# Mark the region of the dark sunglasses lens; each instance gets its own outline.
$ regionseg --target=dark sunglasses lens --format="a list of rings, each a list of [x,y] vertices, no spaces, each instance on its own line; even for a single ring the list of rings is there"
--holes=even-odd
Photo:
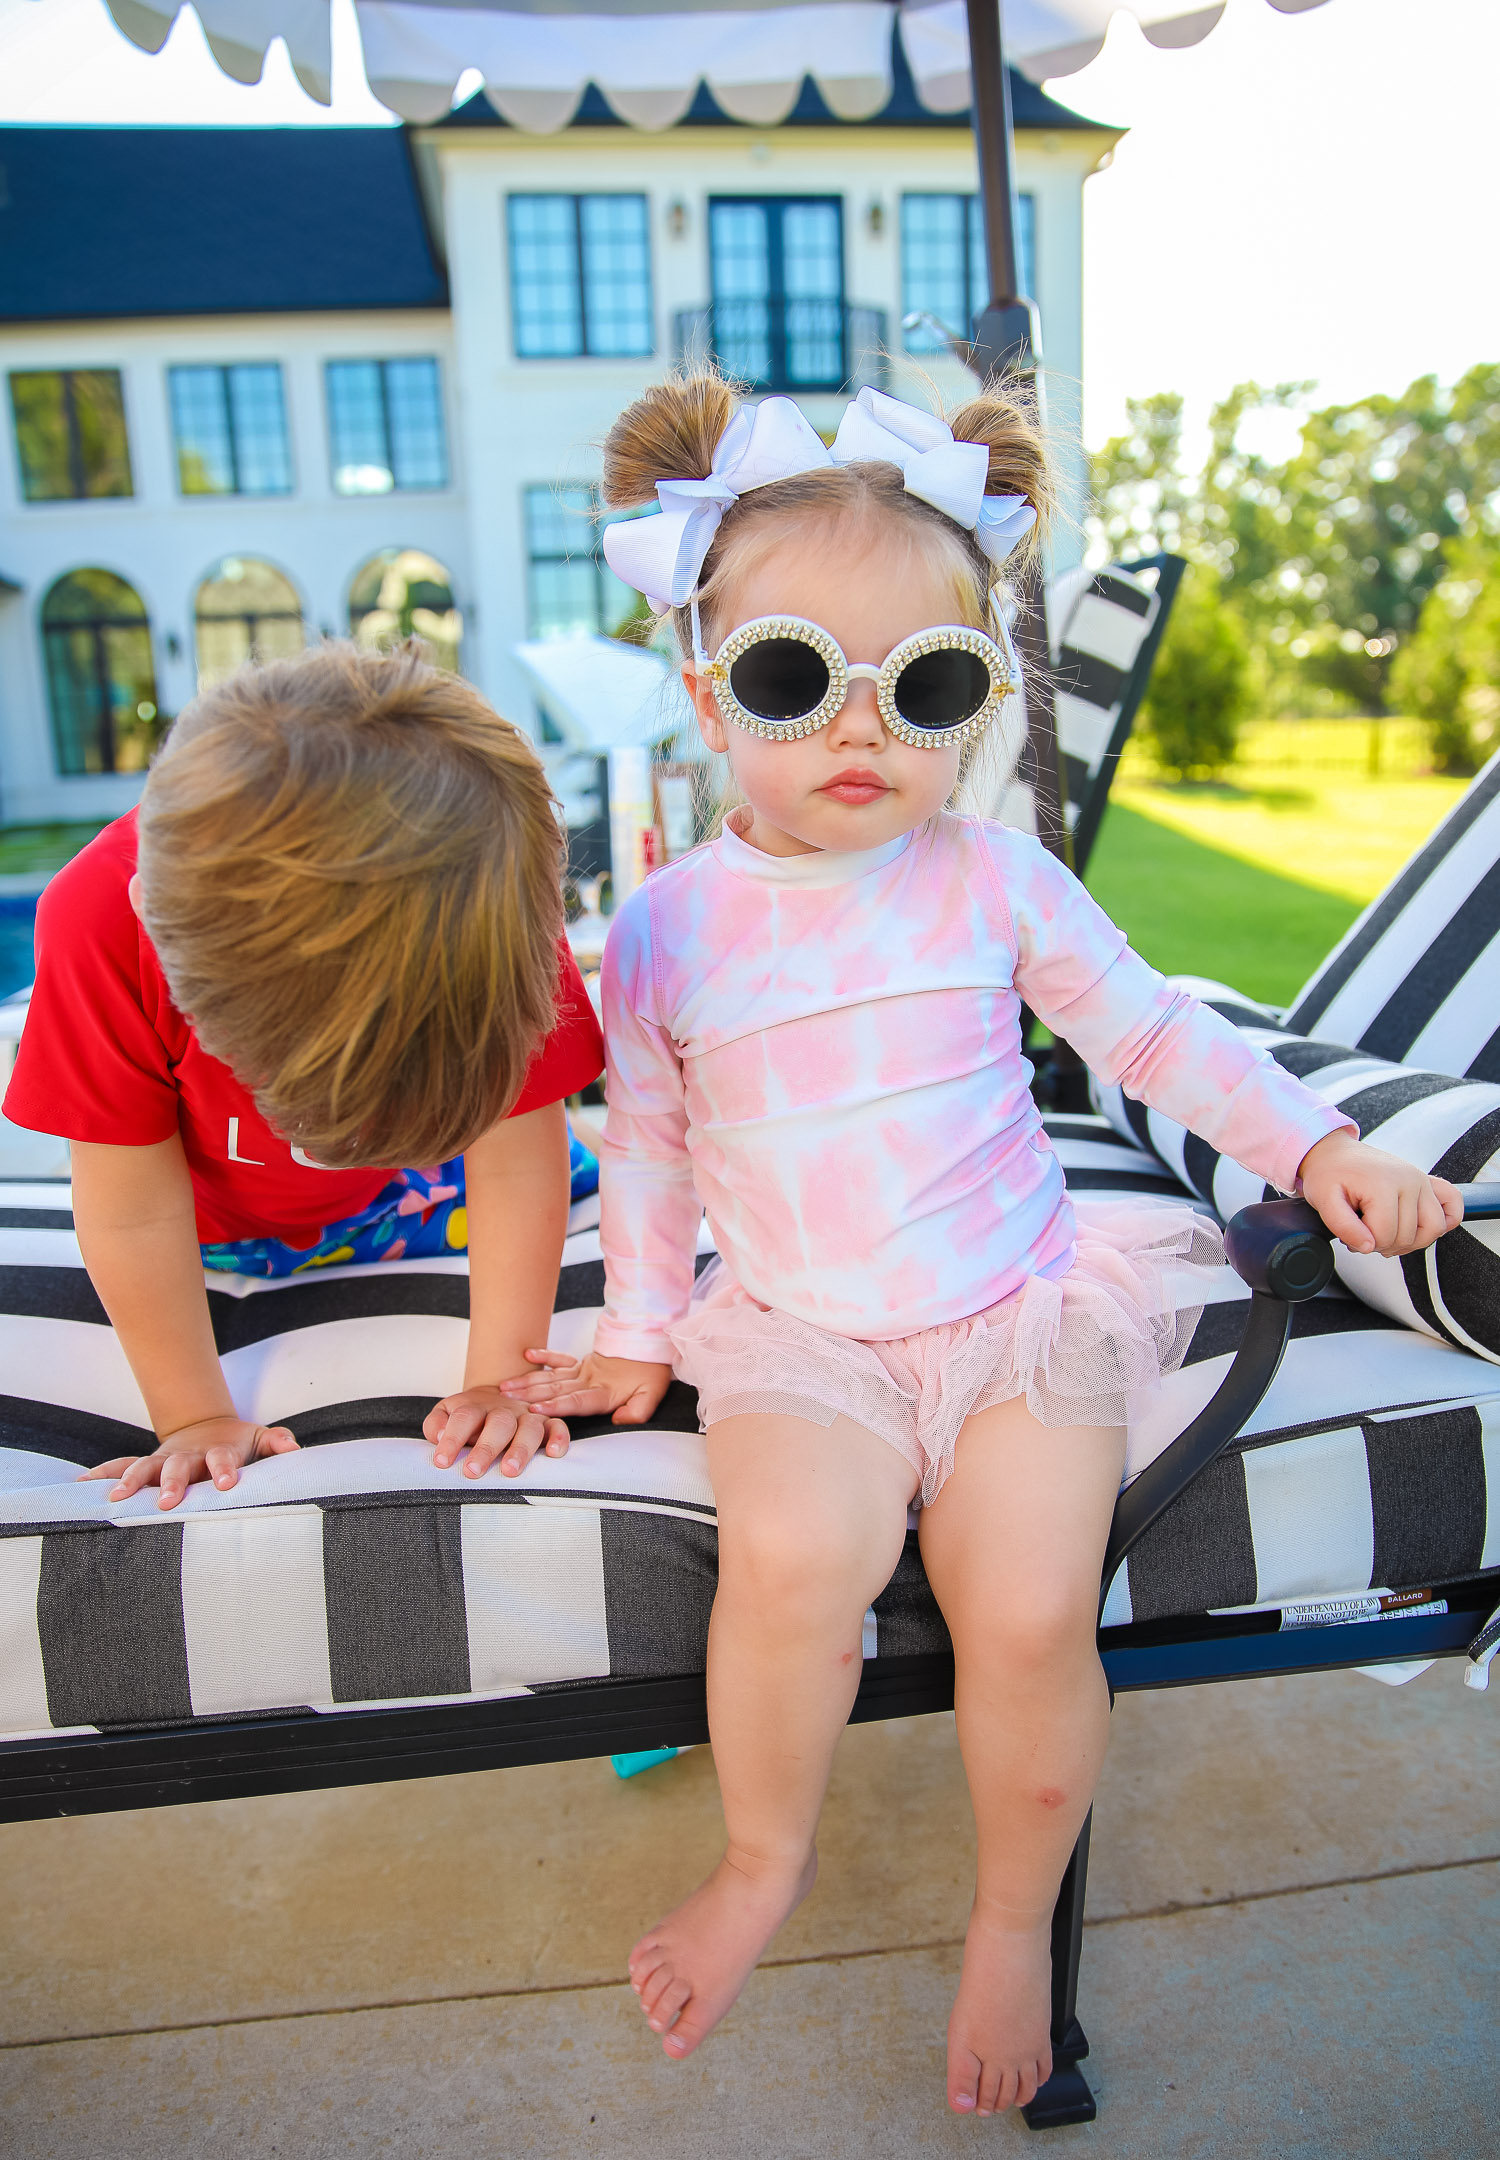
[[[915,657],[901,670],[894,689],[894,702],[903,719],[912,727],[937,731],[958,726],[980,711],[990,694],[990,674],[983,660],[969,651],[950,647]]]
[[[813,647],[797,639],[774,637],[752,643],[729,667],[729,683],[734,696],[741,706],[760,720],[791,721],[807,716],[819,707],[829,690],[830,678],[827,663]]]

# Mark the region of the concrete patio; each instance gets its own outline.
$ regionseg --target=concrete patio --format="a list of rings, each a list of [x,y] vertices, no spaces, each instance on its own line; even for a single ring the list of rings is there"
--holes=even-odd
[[[1036,2150],[1110,2160],[1477,2159],[1497,2152],[1495,2014],[1500,2001],[1500,1692],[1476,1697],[1447,1663],[1397,1691],[1350,1673],[1122,1698],[1098,1809],[1080,2002],[1100,2120],[1035,2142],[1018,2120],[956,2121],[942,2106],[942,2036],[960,1945],[971,1856],[968,1815],[950,1718],[860,1729],[845,1736],[825,1822],[822,1880],[715,2041],[687,2066],[664,2061],[622,1983],[628,1944],[710,1862],[718,1829],[715,1787],[707,1750],[620,1786],[603,1762],[0,1829],[0,2120],[6,2160],[157,2160],[164,2154],[317,2160],[337,2154],[699,2156],[761,2160]]]

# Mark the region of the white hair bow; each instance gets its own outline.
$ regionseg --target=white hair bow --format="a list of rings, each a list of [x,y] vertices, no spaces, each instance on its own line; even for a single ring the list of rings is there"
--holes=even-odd
[[[951,429],[938,417],[867,386],[846,409],[833,446],[832,457],[838,466],[871,460],[894,463],[902,470],[905,488],[972,532],[989,561],[999,565],[1036,522],[1036,510],[1023,495],[986,496],[989,454],[987,445],[955,440]]]
[[[702,565],[726,509],[742,495],[766,484],[833,464],[828,449],[791,398],[771,396],[757,406],[741,406],[720,438],[707,479],[663,479],[656,483],[661,515],[620,521],[605,527],[603,541],[605,557],[616,576],[643,593],[657,612],[685,604],[695,593]]]
[[[989,457],[987,445],[957,441],[943,420],[868,387],[846,409],[831,454],[791,398],[777,396],[738,410],[718,444],[707,479],[664,478],[655,484],[661,514],[619,521],[604,528],[603,549],[611,569],[660,611],[686,604],[695,594],[704,561],[727,508],[751,490],[807,471],[864,461],[890,462],[901,468],[906,488],[973,533],[987,557],[999,565],[1036,521],[1036,511],[1023,495],[985,496]]]

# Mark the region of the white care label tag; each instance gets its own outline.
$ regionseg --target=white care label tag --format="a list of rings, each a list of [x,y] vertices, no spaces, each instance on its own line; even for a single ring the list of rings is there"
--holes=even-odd
[[[1338,1599],[1307,1601],[1282,1608],[1280,1626],[1282,1631],[1349,1624],[1399,1618],[1446,1614],[1449,1608],[1447,1599],[1433,1599],[1425,1589],[1398,1593],[1361,1593]]]

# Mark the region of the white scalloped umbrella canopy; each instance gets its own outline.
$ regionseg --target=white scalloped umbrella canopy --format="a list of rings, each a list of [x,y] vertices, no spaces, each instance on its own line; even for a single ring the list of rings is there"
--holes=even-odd
[[[430,123],[448,112],[459,76],[475,68],[496,111],[517,128],[546,133],[567,125],[588,82],[596,84],[620,119],[642,128],[665,128],[682,118],[702,82],[732,118],[767,127],[784,119],[809,75],[837,116],[854,121],[878,113],[890,94],[891,17],[899,13],[904,48],[921,100],[933,112],[961,112],[970,102],[965,0],[662,0],[505,0],[355,0],[366,73],[373,94],[404,119]],[[1036,81],[1075,72],[1097,55],[1113,14],[1128,11],[1158,47],[1197,44],[1219,21],[1224,4],[1187,7],[1175,0],[1003,0],[1006,55]],[[259,80],[267,45],[282,35],[302,86],[319,102],[329,102],[331,63],[329,0],[193,0],[211,48],[225,73],[245,84]],[[107,0],[119,28],[138,46],[155,53],[164,45],[183,0]],[[1324,4],[1324,0],[1268,0],[1279,12],[1296,13]]]

